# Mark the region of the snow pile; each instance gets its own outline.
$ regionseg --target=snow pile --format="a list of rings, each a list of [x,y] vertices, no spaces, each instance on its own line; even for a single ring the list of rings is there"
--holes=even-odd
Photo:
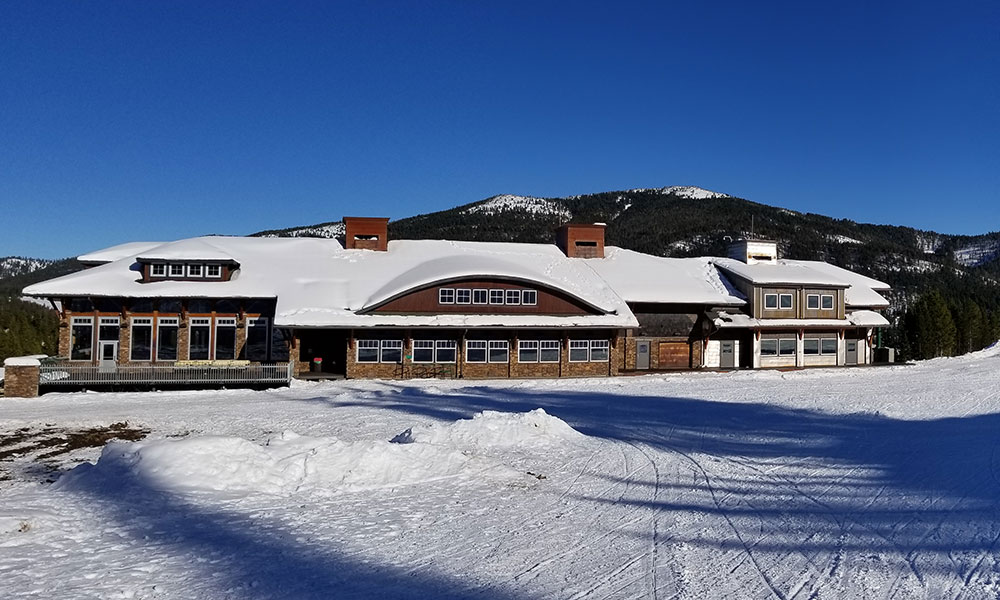
[[[402,444],[420,444],[471,449],[506,448],[516,447],[521,449],[542,448],[563,443],[581,441],[586,437],[558,418],[547,414],[543,409],[539,408],[525,413],[511,413],[492,411],[483,411],[469,420],[461,420],[446,425],[436,424],[413,427],[396,436],[392,441]]]
[[[58,488],[70,490],[92,484],[115,489],[132,480],[155,490],[172,493],[211,492],[215,493],[287,495],[309,493],[321,495],[404,486],[449,478],[492,478],[511,480],[524,476],[489,459],[469,455],[447,447],[425,444],[400,445],[381,440],[348,442],[329,437],[310,437],[287,432],[263,446],[238,437],[208,436],[135,442],[112,442],[105,447],[96,465],[86,464],[76,468],[59,480]]]
[[[572,217],[572,213],[558,201],[539,198],[510,195],[499,195],[477,204],[463,211],[466,214],[482,213],[492,215],[513,210],[523,211],[531,214],[546,215],[554,215],[567,220]]]

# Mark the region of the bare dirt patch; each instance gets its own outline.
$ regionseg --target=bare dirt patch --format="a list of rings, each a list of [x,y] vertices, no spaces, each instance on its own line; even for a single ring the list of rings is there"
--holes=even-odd
[[[108,442],[115,439],[129,441],[141,440],[149,434],[149,430],[133,426],[123,421],[104,426],[78,429],[63,429],[50,426],[37,429],[23,428],[9,432],[0,432],[0,481],[12,479],[4,467],[4,463],[24,462],[42,463],[80,449],[87,448],[102,447]],[[51,469],[56,469],[51,465],[46,465]]]

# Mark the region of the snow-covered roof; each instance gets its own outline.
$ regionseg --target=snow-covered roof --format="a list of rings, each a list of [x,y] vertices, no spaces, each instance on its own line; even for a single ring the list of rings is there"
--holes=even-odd
[[[709,258],[670,258],[654,256],[616,247],[605,247],[605,259],[586,259],[586,263],[614,288],[619,295],[630,303],[656,303],[705,304],[719,306],[745,306],[745,297],[722,277]]]
[[[731,313],[721,310],[713,321],[719,329],[734,328],[786,329],[811,328],[842,328],[845,324],[845,320],[833,319],[758,319],[744,313]],[[846,324],[858,327],[881,327],[888,326],[889,322],[881,315],[873,311],[861,310],[846,314]]]
[[[233,239],[225,237],[202,237],[188,239],[167,243],[138,252],[136,256],[137,260],[148,261],[173,261],[196,260],[228,262],[237,262],[230,252],[223,249],[226,244],[225,240]]]
[[[84,254],[77,257],[78,262],[89,264],[102,264],[128,257],[133,257],[152,248],[165,244],[167,242],[128,242]]]
[[[726,273],[742,278],[756,285],[811,285],[829,287],[846,288],[845,299],[847,307],[887,307],[890,303],[876,290],[890,290],[890,285],[825,262],[781,259],[773,263],[763,262],[748,264],[735,259],[725,258],[714,258],[710,260]]]

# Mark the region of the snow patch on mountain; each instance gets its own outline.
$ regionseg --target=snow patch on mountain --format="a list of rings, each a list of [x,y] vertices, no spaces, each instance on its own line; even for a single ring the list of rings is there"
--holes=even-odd
[[[630,190],[630,192],[648,192],[652,191],[660,193],[662,195],[673,195],[677,197],[700,200],[707,199],[711,199],[730,198],[731,196],[702,188],[693,186],[670,186],[661,188],[643,188]]]
[[[863,243],[862,241],[847,236],[841,235],[831,235],[833,234],[827,236],[828,239],[833,242],[843,244],[852,244],[859,245]]]
[[[567,220],[572,217],[572,213],[559,201],[540,198],[511,195],[499,195],[474,205],[462,211],[463,214],[475,214],[480,213],[490,215],[495,215],[511,211],[517,211],[540,215],[553,215]]]
[[[337,222],[320,225],[303,227],[284,231],[279,235],[274,233],[265,234],[260,237],[302,237],[325,238],[330,239],[343,236],[345,231],[343,222]]]
[[[1000,255],[1000,240],[996,240],[977,244],[971,245],[955,250],[953,254],[956,261],[963,266],[970,267],[978,266],[990,261]]]
[[[52,260],[11,256],[0,258],[0,279],[4,279],[27,274],[48,266],[54,262]]]

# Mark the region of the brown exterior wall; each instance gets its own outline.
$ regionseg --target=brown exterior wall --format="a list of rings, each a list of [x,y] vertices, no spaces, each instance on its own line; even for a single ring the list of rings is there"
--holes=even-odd
[[[364,249],[382,251],[387,251],[387,228],[388,218],[352,217],[343,217],[345,228],[345,249]],[[363,238],[375,235],[375,239],[357,239],[359,236]]]
[[[4,397],[10,397],[31,398],[39,396],[39,390],[40,368],[37,366],[5,366],[4,383]]]
[[[555,290],[540,289],[536,286],[484,279],[453,282],[427,288],[404,295],[379,306],[372,312],[394,314],[533,314],[556,315],[575,315],[598,314],[595,310]],[[459,289],[500,289],[537,290],[537,305],[439,304],[439,292],[440,288]]]
[[[605,226],[596,224],[565,224],[557,232],[557,244],[567,257],[576,258],[603,258],[605,254]],[[586,245],[581,245],[577,243],[582,242]]]

